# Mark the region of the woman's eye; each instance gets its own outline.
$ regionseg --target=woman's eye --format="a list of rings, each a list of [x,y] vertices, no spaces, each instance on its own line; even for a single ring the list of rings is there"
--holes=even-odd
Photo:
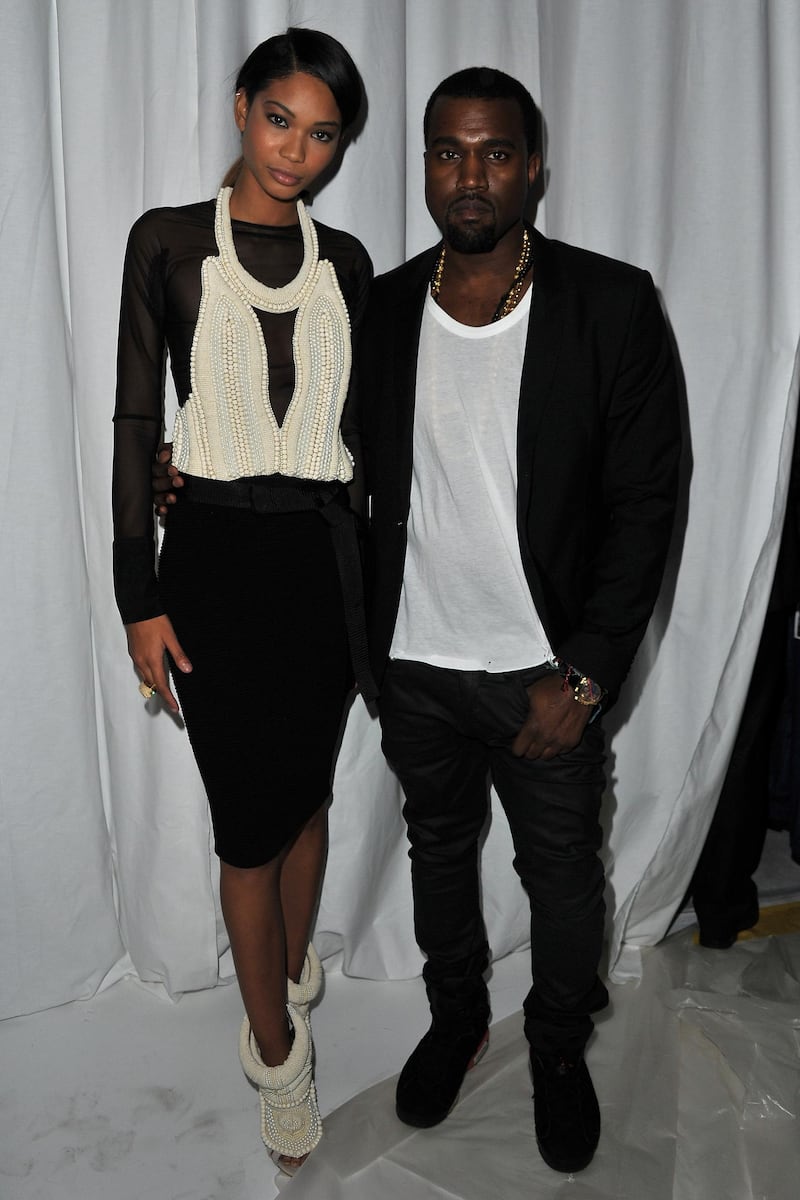
[[[279,127],[287,127],[286,120],[279,113],[267,113],[267,120]]]
[[[330,132],[326,130],[321,130],[313,132],[312,137],[322,142],[329,142],[332,140],[332,136]]]

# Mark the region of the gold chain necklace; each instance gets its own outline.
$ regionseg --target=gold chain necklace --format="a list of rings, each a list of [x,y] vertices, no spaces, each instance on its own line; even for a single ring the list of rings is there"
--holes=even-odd
[[[492,324],[511,313],[521,298],[525,277],[533,264],[531,239],[527,228],[523,226],[523,242],[520,255],[510,287],[501,297],[492,317]],[[430,284],[431,295],[434,300],[438,300],[441,288],[446,258],[446,248],[443,243],[436,262]]]

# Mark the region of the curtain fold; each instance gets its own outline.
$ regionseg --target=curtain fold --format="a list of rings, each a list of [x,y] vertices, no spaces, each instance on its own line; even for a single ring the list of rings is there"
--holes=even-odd
[[[421,124],[426,97],[442,76],[469,64],[497,65],[524,80],[541,106],[546,134],[546,186],[536,220],[543,233],[648,267],[661,294],[680,358],[687,436],[682,507],[662,596],[620,705],[610,716],[609,792],[606,805],[611,957],[621,975],[636,970],[636,950],[661,938],[685,890],[719,791],[757,645],[778,546],[798,394],[800,125],[800,8],[791,0],[603,0],[510,0],[490,8],[470,0],[294,0],[138,0],[14,0],[5,6],[0,54],[4,120],[0,178],[2,449],[0,816],[0,1016],[26,1012],[81,997],[127,967],[174,993],[214,985],[230,972],[203,792],[181,724],[141,703],[112,594],[109,497],[117,310],[126,231],[144,208],[211,197],[238,148],[231,114],[234,73],[254,44],[293,23],[322,28],[344,41],[362,70],[369,99],[368,119],[312,210],[314,217],[357,233],[383,271],[436,239],[423,197]],[[335,778],[331,850],[318,924],[322,947],[344,946],[347,971],[380,978],[418,973],[400,793],[381,756],[377,727],[357,700],[347,723]],[[485,915],[495,954],[509,952],[529,938],[527,903],[510,865],[513,854],[503,812],[497,804],[483,850]]]
[[[44,2],[19,7],[4,24],[2,90],[6,144],[0,167],[0,207],[3,271],[0,316],[5,342],[0,362],[0,393],[3,408],[0,594],[2,605],[0,759],[0,1014],[26,1012],[92,993],[122,949],[113,902],[110,845],[104,813],[95,714],[91,578],[82,530],[80,483],[76,452],[74,353],[68,295],[59,114],[59,69],[49,50],[57,36],[56,12]]]

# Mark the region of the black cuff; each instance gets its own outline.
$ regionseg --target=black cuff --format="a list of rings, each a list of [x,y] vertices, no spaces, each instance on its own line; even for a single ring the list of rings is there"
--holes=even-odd
[[[164,608],[159,595],[155,566],[155,545],[150,537],[116,539],[113,545],[113,562],[115,597],[124,624],[150,619],[163,614]]]

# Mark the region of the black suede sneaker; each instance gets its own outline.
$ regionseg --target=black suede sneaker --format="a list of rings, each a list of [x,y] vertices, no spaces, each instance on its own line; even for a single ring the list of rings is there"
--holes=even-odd
[[[396,1113],[400,1120],[409,1125],[420,1128],[430,1128],[445,1119],[455,1104],[466,1072],[480,1060],[488,1046],[489,1038],[488,1029],[461,1034],[440,1031],[433,1025],[419,1043],[407,1061],[399,1077],[396,1092]]]
[[[720,949],[729,949],[737,941],[739,933],[750,929],[757,924],[760,914],[758,902],[754,902],[748,906],[746,911],[739,909],[738,914],[724,924],[714,920],[710,921],[706,920],[699,921],[698,941],[700,946],[707,948]]]
[[[591,1162],[598,1144],[600,1131],[600,1114],[596,1094],[583,1056],[570,1058],[565,1055],[544,1056],[531,1051],[530,1059],[533,1082],[534,1115],[537,1142],[542,1159],[555,1171],[570,1173],[582,1170]]]

